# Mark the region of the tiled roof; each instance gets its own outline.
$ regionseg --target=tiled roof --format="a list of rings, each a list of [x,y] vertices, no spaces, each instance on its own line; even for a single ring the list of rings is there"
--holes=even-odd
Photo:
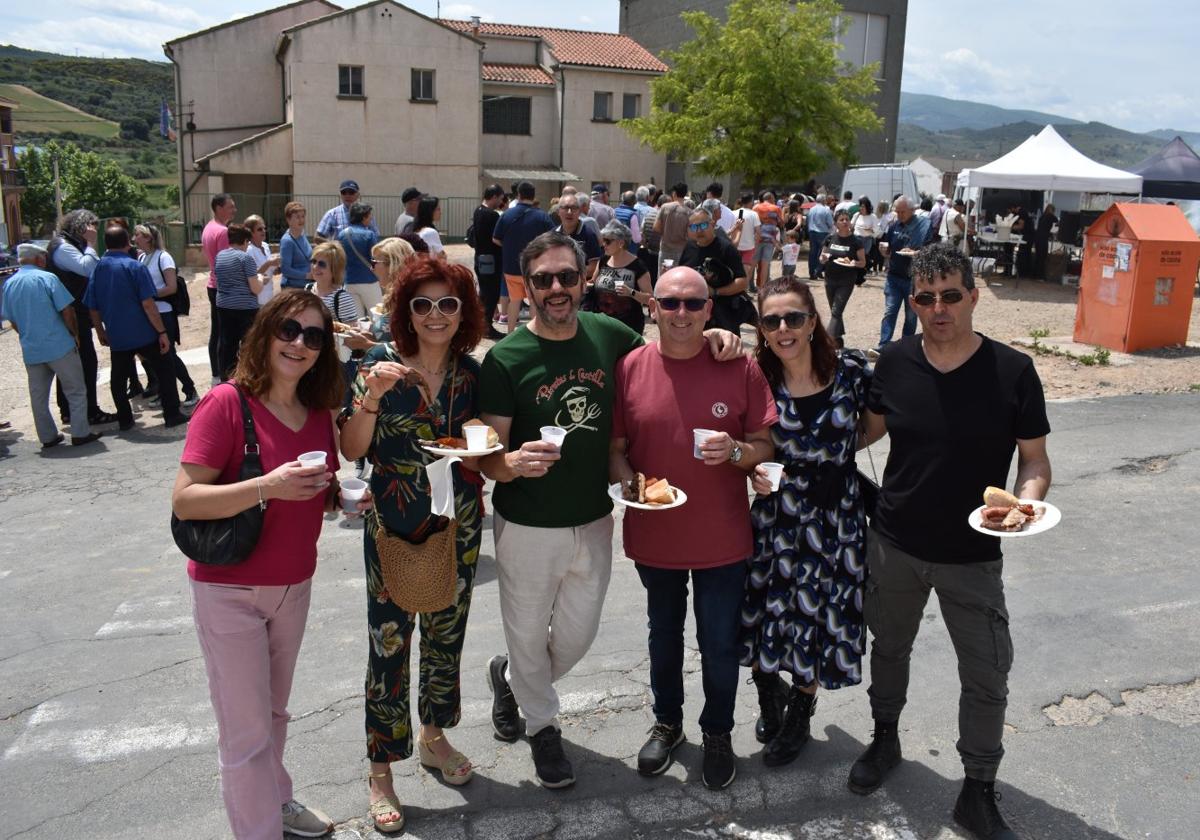
[[[507,64],[501,63],[483,63],[482,68],[482,81],[487,82],[494,82],[554,86],[554,80],[541,66],[533,65]]]
[[[628,36],[612,33],[573,30],[483,22],[478,32],[482,38],[489,35],[540,38],[547,42],[556,59],[562,64],[665,73],[669,68],[642,46]],[[442,20],[444,24],[465,33],[473,31],[470,21]]]

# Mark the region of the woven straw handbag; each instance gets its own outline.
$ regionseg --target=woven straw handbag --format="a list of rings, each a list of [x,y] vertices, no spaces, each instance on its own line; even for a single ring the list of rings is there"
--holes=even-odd
[[[375,516],[375,544],[380,563],[381,574],[389,596],[394,604],[409,613],[433,613],[446,609],[454,602],[457,586],[456,539],[458,520],[450,520],[448,526],[430,535],[424,542],[415,544],[392,532]]]

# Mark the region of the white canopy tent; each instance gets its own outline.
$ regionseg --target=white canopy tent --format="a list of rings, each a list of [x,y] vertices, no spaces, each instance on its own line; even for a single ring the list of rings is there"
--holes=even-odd
[[[1088,158],[1065,141],[1051,125],[1047,125],[1039,134],[1032,136],[1007,154],[981,167],[965,170],[959,175],[958,185],[969,188],[991,188],[1098,193],[1141,194],[1143,180],[1141,176],[1101,164]]]

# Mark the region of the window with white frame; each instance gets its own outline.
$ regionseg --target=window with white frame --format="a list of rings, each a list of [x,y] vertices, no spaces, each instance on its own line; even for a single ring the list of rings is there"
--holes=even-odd
[[[593,116],[593,121],[612,121],[612,92],[595,91],[594,93]]]
[[[431,102],[436,101],[435,90],[435,71],[431,69],[420,69],[414,68],[411,72],[411,100],[416,101],[426,101]]]
[[[357,97],[364,97],[363,78],[363,66],[339,65],[338,90],[338,96]]]
[[[627,93],[623,95],[622,112],[623,119],[635,119],[640,116],[641,104],[641,96],[638,94],[631,94]]]

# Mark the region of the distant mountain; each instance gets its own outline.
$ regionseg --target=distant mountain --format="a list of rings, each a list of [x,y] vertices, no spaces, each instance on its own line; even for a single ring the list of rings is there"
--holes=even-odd
[[[1200,147],[1200,132],[1178,130],[1174,129],[1159,129],[1145,133],[1151,136],[1167,141],[1173,140],[1176,136],[1180,137],[1194,149]]]
[[[956,129],[969,129],[982,130],[1022,122],[1036,123],[1039,127],[1048,124],[1062,125],[1079,124],[1078,120],[1035,111],[1010,109],[974,102],[918,93],[901,92],[899,121],[937,132]]]

